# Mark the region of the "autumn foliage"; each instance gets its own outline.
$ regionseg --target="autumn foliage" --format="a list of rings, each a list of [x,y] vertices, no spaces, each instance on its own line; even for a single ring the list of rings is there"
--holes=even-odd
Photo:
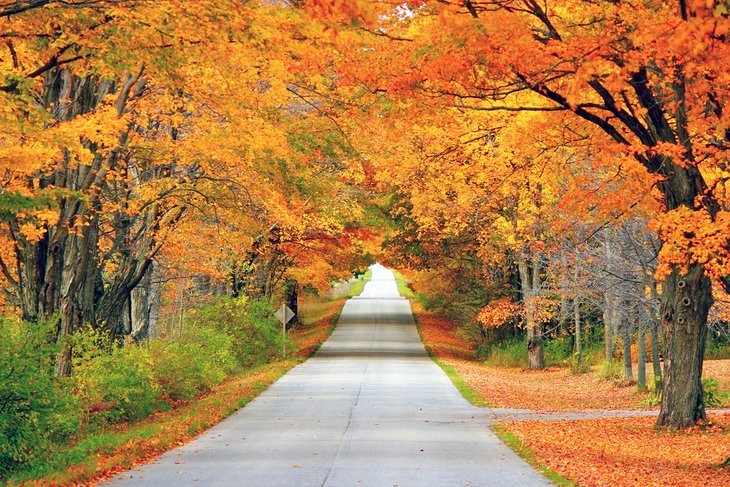
[[[159,354],[173,361],[206,340],[184,340],[201,311],[226,299],[296,305],[302,291],[325,292],[333,282],[381,257],[412,270],[422,302],[455,318],[478,350],[511,334],[523,340],[531,370],[544,369],[547,345],[558,339],[572,342],[575,371],[585,370],[587,346],[602,342],[608,362],[621,355],[625,380],[633,382],[632,343],[637,344],[637,386],[661,388],[660,428],[683,429],[706,417],[701,379],[710,323],[715,344],[727,329],[727,294],[730,290],[730,109],[730,16],[726,1],[647,2],[495,0],[375,2],[356,0],[285,2],[94,0],[0,1],[0,279],[0,312],[9,319],[6,333],[20,351],[38,322],[50,326],[41,375],[55,387],[77,370],[103,391],[100,374],[113,357],[142,367],[150,358],[133,347],[151,337],[169,342]],[[86,363],[78,359],[86,332],[107,340],[108,346]],[[463,354],[455,338],[437,326],[424,325],[424,335],[442,337],[439,353]],[[255,329],[246,337],[218,327],[219,339],[254,344]],[[94,397],[102,414],[108,400]]]

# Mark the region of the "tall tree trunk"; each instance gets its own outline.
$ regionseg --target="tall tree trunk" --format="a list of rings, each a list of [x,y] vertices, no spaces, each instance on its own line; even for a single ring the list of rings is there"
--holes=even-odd
[[[662,370],[659,349],[659,330],[658,323],[653,322],[650,330],[651,340],[652,361],[655,391],[660,392],[662,389]]]
[[[656,422],[657,426],[672,429],[686,428],[694,425],[697,420],[706,418],[701,380],[704,354],[707,334],[707,316],[713,301],[710,279],[706,275],[701,265],[690,263],[688,273],[682,277],[676,269],[663,283],[662,302],[662,324],[665,342],[664,347],[665,372],[663,380],[663,390],[660,414]]]
[[[637,378],[637,387],[641,390],[646,390],[646,331],[645,324],[641,320],[638,324],[638,345]]]
[[[613,358],[614,349],[613,351],[613,318],[612,316],[614,312],[611,306],[611,300],[607,297],[605,301],[605,306],[603,315],[604,327],[604,335],[605,357],[606,361],[611,362]]]
[[[623,348],[623,364],[624,374],[625,378],[631,382],[633,382],[632,358],[631,355],[631,326],[627,320],[622,328],[623,332],[622,334]]]
[[[147,271],[141,281],[130,293],[131,315],[131,328],[129,333],[135,341],[139,341],[149,337],[151,332],[154,328],[159,297],[159,285],[153,282],[153,276],[156,270],[156,266],[152,263]]]
[[[581,327],[580,310],[580,300],[577,296],[574,302],[574,314],[575,336],[575,347],[577,355],[577,361],[578,365],[581,365],[583,360],[582,339]]]
[[[540,282],[539,271],[539,261],[533,256],[532,262],[528,263],[526,258],[523,253],[518,259],[518,266],[521,282],[527,334],[528,358],[530,370],[540,370],[544,369],[542,326],[537,319],[537,311],[535,308],[536,304],[534,299],[539,291]]]
[[[575,337],[575,347],[577,355],[577,361],[578,365],[581,365],[583,360],[582,339],[580,315],[580,297],[578,294],[578,283],[580,275],[580,271],[582,263],[582,259],[579,259],[575,266],[574,273],[575,296],[574,303],[574,315]]]

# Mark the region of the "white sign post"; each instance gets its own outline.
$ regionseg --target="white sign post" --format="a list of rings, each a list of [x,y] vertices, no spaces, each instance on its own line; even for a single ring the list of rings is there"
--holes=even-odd
[[[286,304],[282,304],[280,308],[274,313],[275,317],[282,323],[282,331],[283,335],[282,348],[282,355],[285,355],[286,328],[287,323],[292,320],[295,316],[295,314]]]

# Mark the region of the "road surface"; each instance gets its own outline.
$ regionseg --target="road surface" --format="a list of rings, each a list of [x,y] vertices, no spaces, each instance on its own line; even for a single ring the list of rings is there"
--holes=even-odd
[[[295,368],[240,411],[185,446],[166,453],[152,463],[114,478],[113,485],[132,486],[228,485],[233,486],[347,486],[406,487],[547,486],[551,484],[498,440],[487,426],[494,414],[470,405],[453,386],[448,378],[427,356],[418,336],[408,301],[400,296],[391,271],[377,264],[361,296],[347,301],[335,331],[313,358]]]

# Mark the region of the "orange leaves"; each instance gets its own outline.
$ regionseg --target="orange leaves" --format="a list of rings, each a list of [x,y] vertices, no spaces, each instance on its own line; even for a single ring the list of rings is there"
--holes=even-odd
[[[730,211],[719,211],[714,219],[705,209],[692,209],[682,206],[677,209],[659,215],[652,223],[652,227],[658,232],[664,243],[659,255],[660,264],[657,270],[657,279],[661,279],[669,275],[673,266],[685,273],[689,263],[698,263],[702,265],[711,277],[717,279],[730,274]]]
[[[599,380],[592,374],[577,375],[565,368],[552,368],[540,371],[491,367],[477,362],[457,361],[448,362],[467,382],[473,388],[495,407],[533,409],[541,411],[566,411],[600,409],[642,409],[640,402],[644,396],[635,392],[632,387],[617,387],[609,382]]]
[[[356,0],[344,0],[326,1],[319,0],[315,1],[307,2],[307,8],[311,16],[337,23],[347,23],[358,20],[363,22],[367,25],[371,25],[375,24],[377,18],[374,11],[367,2]]]
[[[513,320],[522,313],[522,307],[506,299],[500,299],[491,302],[480,311],[477,318],[485,329],[493,328],[501,326]]]
[[[712,418],[716,425],[708,430],[672,433],[656,432],[653,428],[654,418],[597,419],[576,421],[531,421],[510,423],[506,427],[531,449],[542,463],[584,487],[603,486],[623,487],[652,485],[693,487],[699,485],[720,487],[730,484],[730,472],[715,467],[730,456],[730,438],[726,432],[730,427],[730,418],[726,415]]]
[[[472,347],[462,338],[456,332],[456,328],[455,324],[439,316],[432,312],[428,312],[416,307],[416,312],[421,334],[424,342],[438,358],[443,360],[456,359],[468,359],[473,358]]]

